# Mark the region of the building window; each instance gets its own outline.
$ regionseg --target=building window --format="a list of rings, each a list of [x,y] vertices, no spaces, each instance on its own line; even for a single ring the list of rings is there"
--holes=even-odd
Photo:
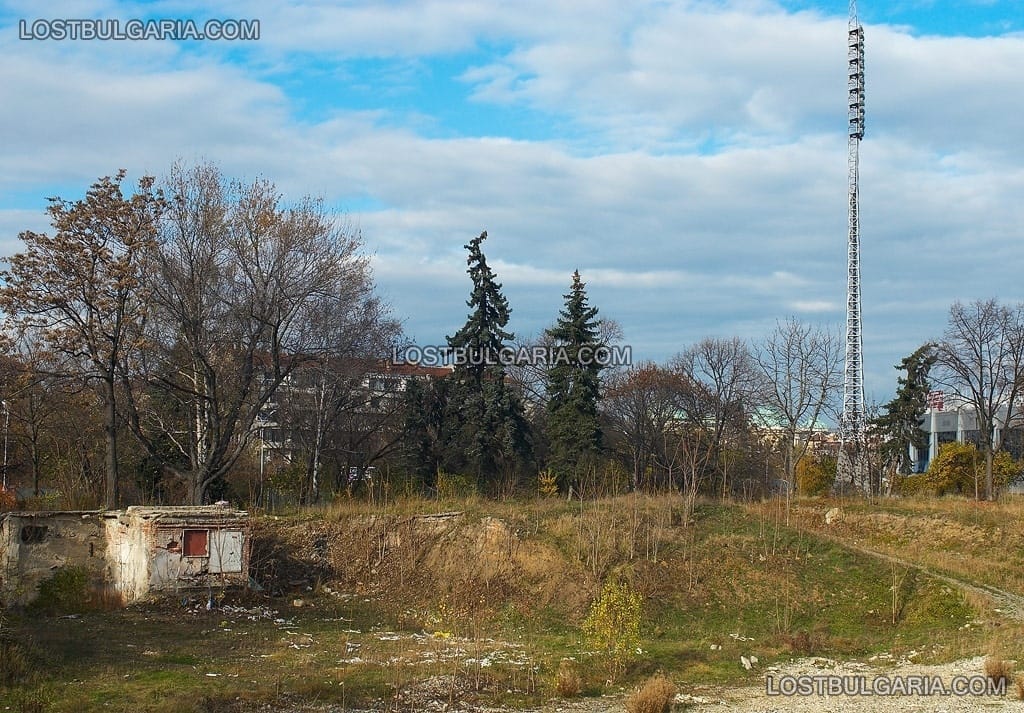
[[[208,542],[209,530],[185,530],[183,534],[183,555],[187,557],[205,557],[209,556]]]
[[[21,528],[20,535],[21,542],[25,544],[36,544],[44,541],[48,532],[48,526],[34,525],[26,525]]]
[[[926,473],[929,462],[930,450],[928,446],[917,450],[917,454],[918,458],[915,464],[914,473]]]

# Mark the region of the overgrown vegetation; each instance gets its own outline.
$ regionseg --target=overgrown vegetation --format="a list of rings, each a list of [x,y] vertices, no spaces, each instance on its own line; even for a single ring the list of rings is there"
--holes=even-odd
[[[79,612],[88,608],[92,604],[89,583],[89,574],[85,568],[78,566],[66,566],[57,569],[51,577],[43,581],[39,586],[37,597],[30,606],[31,611],[42,613],[58,613],[65,614]]]
[[[800,460],[796,467],[797,489],[800,494],[808,496],[818,496],[828,494],[832,489],[836,476],[836,458],[828,456],[823,457],[806,457]]]
[[[1008,687],[1013,680],[1014,666],[1013,662],[997,657],[990,656],[985,658],[984,669],[985,674],[989,680],[998,685],[1003,685]]]
[[[438,514],[436,500],[397,500],[372,506],[344,503],[319,511],[258,520],[253,560],[254,575],[265,591],[206,610],[206,599],[76,615],[13,613],[7,636],[30,656],[28,668],[9,680],[0,703],[39,699],[52,713],[95,709],[110,701],[125,708],[158,712],[224,710],[240,713],[313,700],[355,708],[424,709],[430,701],[472,701],[525,708],[553,696],[593,695],[639,685],[659,671],[684,690],[695,684],[755,682],[763,667],[802,655],[866,658],[879,654],[933,663],[986,652],[1006,660],[1020,657],[1021,627],[1002,621],[990,625],[991,603],[971,598],[944,582],[849,550],[804,528],[805,503],[791,508],[789,527],[784,499],[747,507],[698,500],[690,511],[683,496],[629,497],[575,503],[558,498],[497,502],[474,498],[444,504],[451,509]],[[982,514],[992,527],[1010,527],[1014,511]],[[1024,555],[1012,539],[1002,552],[1009,559]],[[951,509],[947,520],[952,526],[971,512]],[[741,657],[758,659],[750,671],[740,665]],[[619,656],[612,686],[608,662]]]
[[[9,631],[5,611],[0,607],[0,690],[22,684],[27,682],[34,668],[28,648],[24,644],[14,637],[13,632]]]
[[[985,492],[986,464],[985,458],[972,443],[951,442],[943,444],[935,458],[930,462],[927,472],[923,474],[903,476],[897,480],[897,492],[906,495],[962,495],[976,497]],[[992,472],[995,486],[1001,489],[1020,474],[1020,466],[1006,450],[1000,450],[992,456]]]
[[[555,683],[555,691],[558,696],[565,698],[569,698],[577,696],[581,691],[582,680],[577,662],[573,659],[562,659],[559,663]]]

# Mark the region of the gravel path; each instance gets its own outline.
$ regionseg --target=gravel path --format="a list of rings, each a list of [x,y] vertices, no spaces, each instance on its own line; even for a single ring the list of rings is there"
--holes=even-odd
[[[938,693],[931,695],[862,695],[856,691],[873,690],[883,685],[891,690],[900,686],[909,687],[919,682],[937,692],[942,686],[951,691],[957,679],[982,686],[984,659],[979,657],[945,664],[927,666],[904,661],[891,668],[879,669],[860,662],[840,662],[824,659],[802,659],[786,665],[767,669],[765,673],[766,683],[759,686],[713,691],[680,696],[680,700],[693,705],[686,710],[701,713],[772,713],[776,711],[791,711],[795,713],[840,713],[857,710],[882,713],[912,711],[916,712],[1019,711],[1024,710],[1024,703],[1018,700],[1014,684],[1008,684],[1006,695],[954,695]],[[780,695],[784,677],[830,677],[854,689],[850,695]],[[769,675],[773,679],[771,684],[775,695],[769,695],[766,689]],[[790,685],[798,679],[788,678]]]

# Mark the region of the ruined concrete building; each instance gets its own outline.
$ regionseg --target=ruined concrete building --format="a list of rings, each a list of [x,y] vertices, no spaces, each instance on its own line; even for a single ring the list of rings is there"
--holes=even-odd
[[[39,585],[62,568],[75,567],[84,570],[94,589],[119,595],[126,604],[152,595],[177,593],[190,590],[248,585],[249,575],[250,528],[247,513],[218,505],[195,507],[130,507],[123,511],[14,512],[0,514],[0,603],[6,606],[29,604],[38,594]]]

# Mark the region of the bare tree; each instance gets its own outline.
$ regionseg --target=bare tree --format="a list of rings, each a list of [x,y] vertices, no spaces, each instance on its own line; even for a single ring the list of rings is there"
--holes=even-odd
[[[113,178],[105,177],[92,185],[84,199],[72,202],[52,197],[49,209],[54,235],[26,231],[20,234],[25,250],[8,258],[9,269],[1,273],[4,284],[0,289],[0,306],[19,330],[37,330],[51,350],[64,355],[75,376],[87,384],[95,385],[103,407],[106,446],[105,467],[105,506],[114,509],[119,501],[118,459],[117,368],[122,359],[129,358],[138,347],[149,304],[148,293],[143,278],[143,259],[155,243],[157,220],[163,205],[160,193],[153,191],[153,178],[142,177],[135,194],[125,199],[120,187],[126,172],[122,170]]]
[[[985,455],[985,492],[988,499],[995,498],[992,467],[994,454],[1001,447],[1004,432],[1019,413],[1018,400],[1024,380],[1024,306],[1011,307],[999,304],[995,299],[977,300],[966,305],[956,301],[950,308],[948,325],[943,338],[936,347],[936,368],[935,383],[950,391],[973,408],[978,430],[977,448]]]
[[[387,422],[394,419],[400,405],[400,393],[380,393],[375,382],[400,336],[400,325],[390,317],[390,311],[373,293],[373,284],[368,271],[355,276],[342,287],[348,291],[334,300],[318,305],[318,313],[311,315],[312,324],[323,330],[324,352],[309,360],[293,373],[292,384],[279,390],[274,399],[279,405],[278,413],[290,422],[289,431],[305,452],[307,495],[314,502],[319,500],[326,452],[331,446],[340,447],[338,432],[344,430],[346,451],[364,467],[380,457],[392,443],[387,440],[374,449],[368,446],[372,436],[383,430]],[[395,433],[390,440],[397,441],[397,427]]]
[[[607,432],[611,441],[621,440],[632,468],[633,488],[651,485],[649,473],[655,466],[670,467],[676,463],[675,448],[677,441],[674,435],[680,408],[681,393],[683,385],[678,375],[652,363],[644,363],[630,370],[614,374],[606,383],[605,397],[602,401],[602,411],[610,426]],[[673,449],[671,453],[666,452],[667,448]]]
[[[733,338],[706,338],[675,357],[669,367],[679,373],[690,386],[685,392],[682,406],[693,426],[701,430],[709,449],[709,463],[719,470],[722,497],[726,496],[728,489],[728,459],[722,457],[725,444],[729,435],[746,429],[750,409],[755,405],[758,381],[757,366],[744,340]]]
[[[3,464],[5,470],[11,463],[11,452],[15,439],[25,451],[33,495],[40,496],[44,463],[53,457],[52,449],[48,449],[46,442],[58,413],[68,408],[68,396],[77,383],[61,375],[73,370],[60,362],[61,355],[50,351],[34,329],[21,330],[7,347],[2,378],[2,404],[4,413]]]
[[[364,282],[368,267],[359,236],[339,228],[316,201],[307,198],[292,207],[284,207],[274,186],[263,179],[250,184],[225,181],[215,167],[204,165],[187,170],[176,166],[168,182],[169,205],[156,248],[151,253],[152,315],[145,326],[150,347],[140,359],[125,361],[121,373],[127,400],[128,424],[152,457],[159,459],[167,471],[187,483],[191,502],[203,503],[211,486],[223,479],[244,452],[260,411],[293,370],[333,349],[331,332],[315,322],[330,303],[346,299],[351,282]]]
[[[790,487],[795,486],[795,465],[806,454],[811,430],[820,425],[820,420],[837,398],[840,385],[840,368],[841,352],[839,340],[833,333],[790,318],[778,323],[762,344],[755,357],[760,373],[762,410],[759,418],[766,427],[781,429],[786,474]]]

